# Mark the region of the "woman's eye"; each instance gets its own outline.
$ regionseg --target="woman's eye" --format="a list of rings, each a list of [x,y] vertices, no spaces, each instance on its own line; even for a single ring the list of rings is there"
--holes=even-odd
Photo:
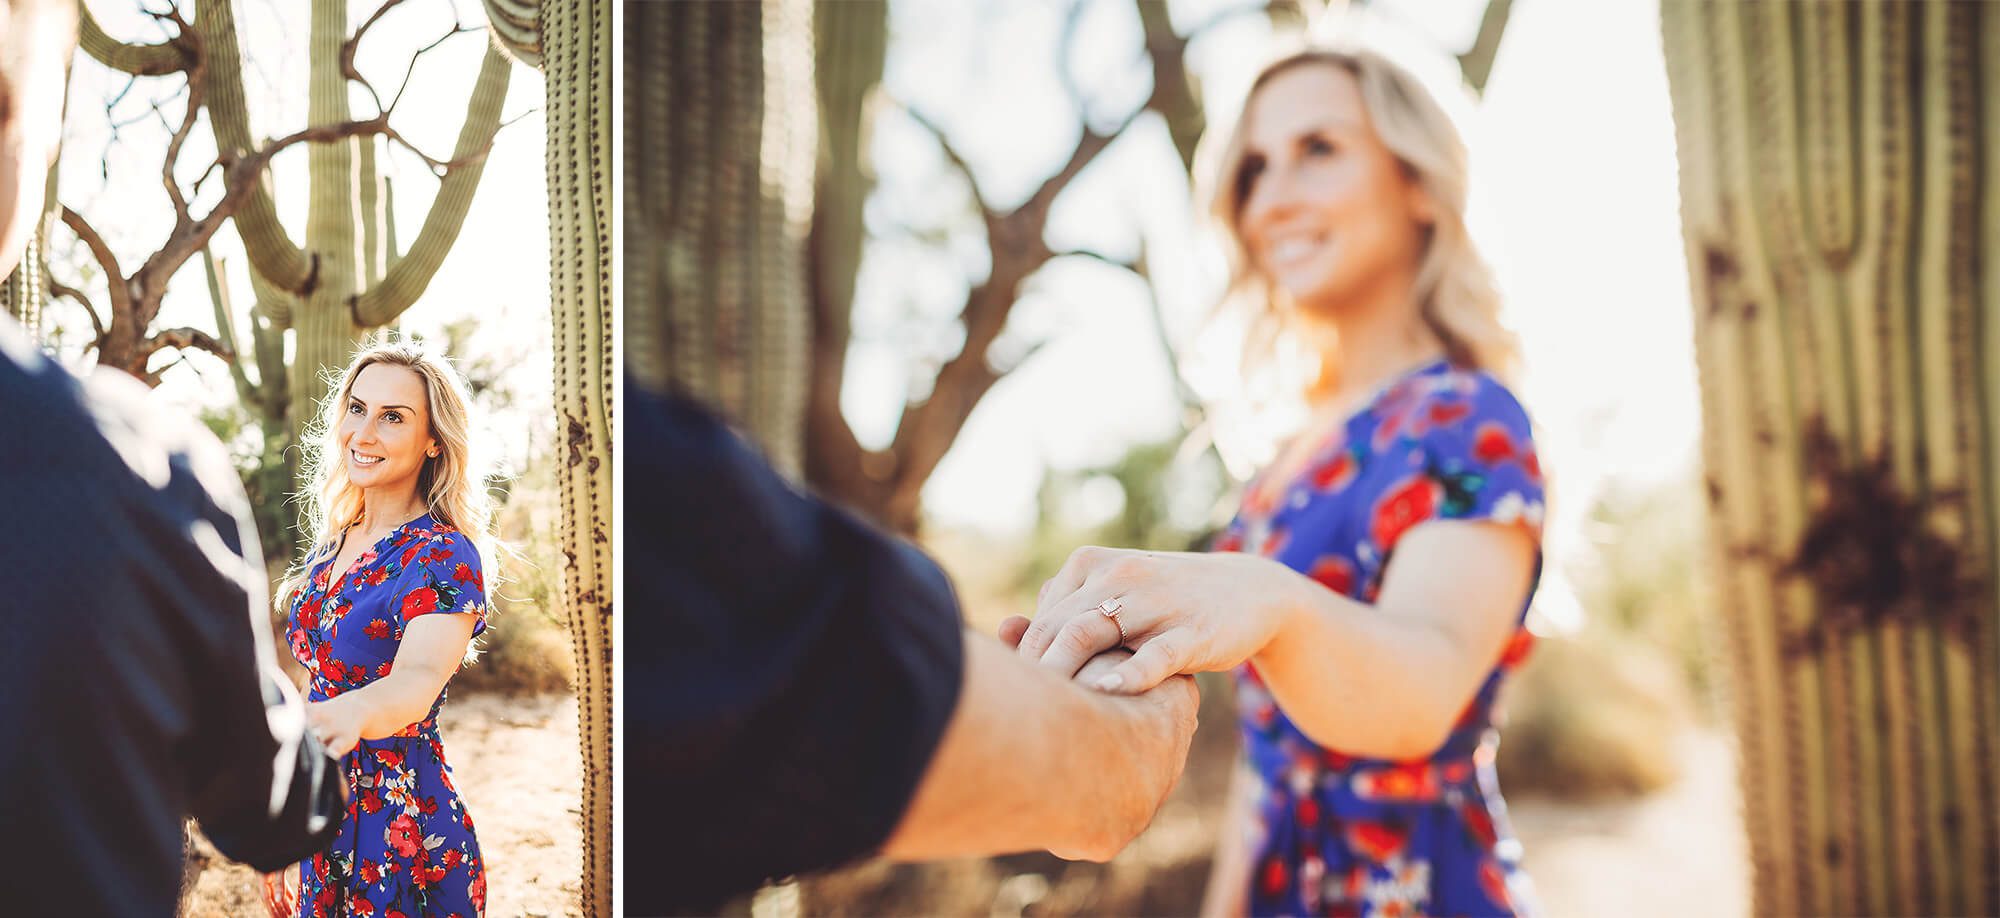
[[[350,403],[347,409],[349,414],[358,414],[362,413],[362,407],[357,403]]]
[[[402,419],[399,413],[392,411],[384,412],[383,419],[385,420],[399,423]]]
[[[1240,202],[1247,197],[1256,180],[1264,169],[1265,163],[1261,157],[1247,157],[1240,166],[1235,181],[1237,198]]]
[[[1315,156],[1328,155],[1335,151],[1334,145],[1323,138],[1313,137],[1307,139],[1304,144],[1304,150],[1306,154]]]

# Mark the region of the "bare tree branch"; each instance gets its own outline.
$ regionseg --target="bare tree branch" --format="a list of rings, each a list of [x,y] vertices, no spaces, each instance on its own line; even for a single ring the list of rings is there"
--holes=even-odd
[[[1056,252],[1051,255],[1051,260],[1067,258],[1082,258],[1094,260],[1109,266],[1123,269],[1144,278],[1140,264],[1135,260],[1122,260],[1091,250],[1078,249]]]
[[[83,291],[77,288],[71,287],[52,277],[48,277],[49,291],[52,296],[69,299],[83,307],[93,327],[96,342],[100,342],[106,337],[106,328],[99,313],[94,305]],[[44,276],[48,276],[45,269]]]
[[[942,129],[932,120],[913,107],[897,102],[896,105],[918,124],[933,135],[950,165],[959,172],[967,183],[975,203],[983,215],[990,220],[993,215],[991,208],[987,205],[975,175],[969,164],[951,143]]]
[[[390,104],[388,110],[394,110],[399,103],[409,85],[415,68],[422,57],[456,35],[468,32],[482,31],[478,28],[455,24],[454,28],[417,51],[412,55],[401,84]]]
[[[226,361],[234,361],[235,355],[232,349],[204,331],[190,327],[177,327],[163,330],[149,337],[142,349],[144,357],[148,359],[157,352],[169,348],[183,350],[192,348],[208,352]]]
[[[125,276],[121,269],[116,255],[102,237],[82,215],[65,205],[61,210],[62,220],[86,246],[113,287],[115,297],[116,286],[124,282]]]
[[[360,84],[369,92],[378,113],[384,111],[382,100],[373,85],[358,70],[354,62],[357,49],[364,35],[391,9],[401,4],[405,0],[387,0],[342,44],[339,60],[341,71],[345,78]]]

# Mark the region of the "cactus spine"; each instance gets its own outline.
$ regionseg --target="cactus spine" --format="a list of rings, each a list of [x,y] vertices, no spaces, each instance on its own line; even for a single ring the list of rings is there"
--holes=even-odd
[[[757,437],[777,466],[796,478],[802,472],[811,318],[806,299],[805,241],[811,217],[816,133],[812,64],[812,10],[799,0],[768,3],[627,4],[625,110],[627,363],[641,383],[684,391],[725,409]]]
[[[1663,3],[1663,36],[1678,133],[1684,228],[1693,287],[1713,537],[1735,681],[1735,705],[1757,913],[1991,913],[2000,908],[2000,680],[1996,619],[1996,436],[2000,426],[2000,278],[1977,258],[2000,233],[2000,95],[1979,88],[2000,85],[2000,12],[1975,3],[1764,4]]]

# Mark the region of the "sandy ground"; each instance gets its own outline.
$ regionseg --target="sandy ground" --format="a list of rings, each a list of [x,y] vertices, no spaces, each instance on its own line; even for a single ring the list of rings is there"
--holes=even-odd
[[[1525,849],[1524,862],[1549,917],[1617,915],[1627,918],[1678,918],[1691,915],[1726,918],[1750,915],[1747,841],[1740,830],[1739,799],[1731,742],[1725,733],[1689,732],[1682,744],[1682,779],[1659,792],[1628,802],[1582,803],[1534,797],[1510,798],[1511,818]]]
[[[489,874],[489,916],[580,916],[580,765],[575,698],[564,693],[515,697],[490,694],[474,694],[450,699],[440,720],[443,738],[456,783],[472,814]],[[190,915],[255,918],[265,914],[258,874],[246,867],[220,860],[208,849],[210,861],[200,877]]]

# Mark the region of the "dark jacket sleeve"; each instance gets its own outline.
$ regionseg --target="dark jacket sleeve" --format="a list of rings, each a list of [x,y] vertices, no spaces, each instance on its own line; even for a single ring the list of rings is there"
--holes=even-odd
[[[628,902],[637,914],[702,911],[769,878],[837,866],[878,850],[905,811],[957,701],[963,663],[963,630],[948,579],[923,553],[840,510],[797,492],[724,425],[686,402],[650,394],[628,380],[626,442],[626,863],[648,865],[627,879]]]

